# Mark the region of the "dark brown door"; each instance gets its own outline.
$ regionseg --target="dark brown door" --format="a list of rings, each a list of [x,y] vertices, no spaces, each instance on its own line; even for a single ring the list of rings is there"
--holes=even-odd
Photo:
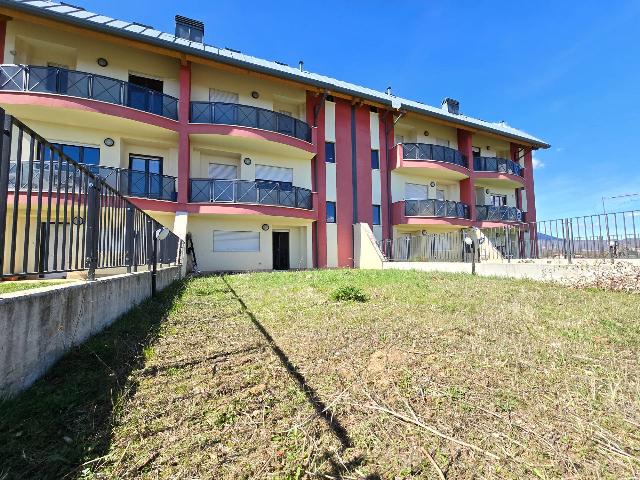
[[[289,259],[289,232],[273,232],[273,270],[287,270],[290,268]]]

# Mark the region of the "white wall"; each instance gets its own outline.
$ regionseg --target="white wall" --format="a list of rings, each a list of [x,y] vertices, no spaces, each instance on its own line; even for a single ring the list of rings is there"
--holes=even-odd
[[[337,229],[337,223],[328,223],[326,227],[327,232],[327,267],[334,268],[338,266],[338,252]]]
[[[394,129],[394,134],[404,136],[405,143],[413,143],[438,144],[437,139],[445,140],[449,143],[449,147],[456,149],[458,148],[457,141],[457,129],[452,127],[447,126],[421,119],[410,115],[399,120]],[[428,131],[428,135],[424,134]]]
[[[433,179],[427,177],[423,175],[413,175],[404,173],[400,173],[393,171],[391,175],[391,194],[392,202],[396,202],[405,200],[405,184],[410,183],[428,186],[428,190],[429,198],[436,199],[436,190],[441,189],[445,190],[445,200],[460,201],[460,191],[459,182]],[[431,182],[435,182],[436,187],[431,187]]]

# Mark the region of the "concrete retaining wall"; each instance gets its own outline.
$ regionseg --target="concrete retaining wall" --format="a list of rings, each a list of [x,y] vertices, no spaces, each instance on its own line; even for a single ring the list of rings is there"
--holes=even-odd
[[[0,397],[11,396],[30,385],[41,376],[67,351],[108,326],[132,308],[151,296],[151,272],[145,271],[102,278],[92,282],[84,282],[60,285],[12,293],[0,298]],[[159,269],[157,277],[157,290],[165,288],[181,276],[180,266]]]

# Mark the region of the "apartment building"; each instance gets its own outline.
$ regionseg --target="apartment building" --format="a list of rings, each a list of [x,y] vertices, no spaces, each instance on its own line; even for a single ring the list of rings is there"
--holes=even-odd
[[[148,25],[115,19],[64,3],[4,0],[0,2],[0,106],[52,142],[71,158],[89,166],[136,204],[183,238],[190,232],[201,271],[353,267],[355,223],[368,223],[378,240],[458,230],[471,226],[497,226],[536,220],[532,152],[549,144],[507,124],[483,121],[460,113],[458,101],[448,98],[437,108],[306,71],[302,62],[294,67],[260,59],[229,49],[205,44],[203,23],[176,15],[175,34],[163,33]]]

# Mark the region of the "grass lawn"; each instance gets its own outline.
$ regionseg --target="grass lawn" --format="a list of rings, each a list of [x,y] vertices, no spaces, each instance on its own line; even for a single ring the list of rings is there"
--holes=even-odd
[[[260,478],[356,478],[539,478],[637,478],[640,474],[640,295],[575,289],[524,281],[398,271],[367,272],[338,270],[203,277],[175,284],[156,300],[141,305],[107,331],[70,353],[47,376],[18,398],[0,405],[0,479],[7,478]],[[366,302],[334,301],[331,294],[340,286],[357,286],[369,296]]]
[[[19,291],[43,287],[51,286],[62,283],[66,283],[63,281],[49,280],[35,281],[23,280],[18,281],[12,281],[0,282],[0,295]]]

